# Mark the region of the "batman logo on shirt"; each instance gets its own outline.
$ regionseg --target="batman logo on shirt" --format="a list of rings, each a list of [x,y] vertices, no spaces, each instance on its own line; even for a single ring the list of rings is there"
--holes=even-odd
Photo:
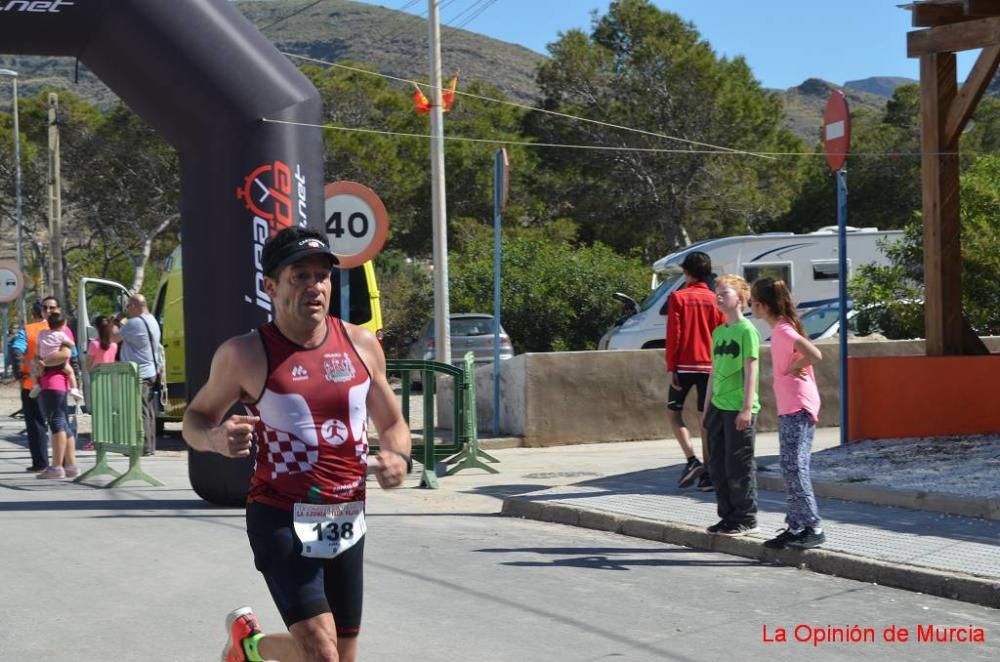
[[[740,354],[740,346],[736,341],[730,340],[730,341],[719,344],[714,347],[713,354],[717,356],[724,356],[728,355],[737,358]]]

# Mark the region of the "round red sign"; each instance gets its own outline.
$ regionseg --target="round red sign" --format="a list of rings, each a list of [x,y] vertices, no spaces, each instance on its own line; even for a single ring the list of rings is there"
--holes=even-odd
[[[835,89],[828,100],[823,119],[824,150],[827,162],[830,168],[834,171],[840,170],[846,162],[850,144],[850,117],[846,98],[843,92]]]

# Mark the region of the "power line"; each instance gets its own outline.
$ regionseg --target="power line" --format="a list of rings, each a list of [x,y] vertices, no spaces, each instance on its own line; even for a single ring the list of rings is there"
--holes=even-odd
[[[654,153],[685,155],[764,156],[773,158],[784,157],[797,157],[826,158],[824,151],[797,152],[729,152],[712,149],[678,149],[558,143],[548,143],[512,140],[504,138],[474,138],[462,136],[444,136],[444,140],[495,145],[572,149],[596,151]],[[262,117],[261,122],[334,130],[346,132],[373,134],[395,137],[430,139],[432,135],[323,124],[317,124],[273,119]],[[893,159],[922,157],[927,156],[993,155],[999,152],[974,152],[967,149],[960,152],[937,152],[933,153],[913,152],[852,152],[845,155],[854,158],[888,158]]]
[[[319,4],[326,0],[315,0],[315,1],[296,10],[295,10],[262,28],[258,31],[263,32],[294,17]]]
[[[502,104],[523,109],[532,112],[542,113],[564,118],[593,124],[613,129],[631,132],[653,137],[670,140],[723,152],[730,152],[768,159],[773,158],[765,154],[736,149],[659,133],[632,128],[592,119],[526,105],[516,102],[498,99],[456,90],[454,94],[489,102]],[[417,81],[393,76],[360,68],[325,61],[314,58],[283,52],[286,56],[328,66],[335,67],[414,85],[418,85]],[[424,85],[433,90],[433,86]]]
[[[454,27],[457,29],[462,29],[467,26],[491,7],[499,0],[486,0],[486,3],[481,8],[466,19],[460,24]]]

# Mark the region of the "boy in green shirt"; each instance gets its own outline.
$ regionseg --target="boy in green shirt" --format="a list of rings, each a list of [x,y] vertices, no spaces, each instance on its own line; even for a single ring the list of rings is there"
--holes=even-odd
[[[735,536],[758,532],[757,518],[756,470],[754,452],[756,414],[760,411],[758,389],[760,336],[754,325],[742,316],[750,297],[750,287],[742,277],[728,274],[716,279],[717,306],[726,316],[726,323],[716,328],[713,334],[713,369],[707,389],[710,406],[706,408],[704,426],[708,439],[711,475],[714,483],[720,522],[707,528],[709,533]]]

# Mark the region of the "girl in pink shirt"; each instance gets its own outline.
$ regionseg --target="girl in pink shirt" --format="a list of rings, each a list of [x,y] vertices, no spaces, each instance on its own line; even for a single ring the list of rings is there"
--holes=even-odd
[[[761,278],[752,285],[751,306],[754,315],[764,319],[772,329],[771,348],[773,387],[778,413],[780,454],[780,464],[785,483],[787,508],[786,527],[778,536],[764,543],[765,547],[779,549],[786,547],[811,548],[824,543],[825,539],[811,482],[810,463],[814,433],[820,407],[820,399],[812,365],[822,360],[822,353],[805,335],[787,286],[781,279]]]
[[[97,365],[115,362],[118,348],[117,344],[111,341],[112,334],[117,333],[118,329],[111,319],[104,316],[99,316],[93,321],[99,337],[91,339],[88,344],[87,348],[86,369],[89,374]],[[83,450],[94,450],[94,444],[92,440],[84,445]]]
[[[117,344],[111,341],[111,337],[117,330],[110,319],[104,316],[98,316],[95,320],[95,326],[98,333],[98,337],[91,339],[87,348],[87,372],[91,372],[97,365],[114,362],[117,351]]]

